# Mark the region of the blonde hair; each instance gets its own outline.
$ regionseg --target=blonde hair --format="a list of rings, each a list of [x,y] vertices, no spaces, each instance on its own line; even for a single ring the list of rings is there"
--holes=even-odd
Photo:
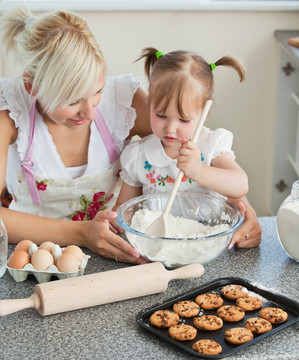
[[[204,60],[201,56],[195,53],[181,50],[170,52],[157,58],[157,49],[149,47],[143,49],[141,56],[136,61],[145,58],[145,72],[149,81],[149,95],[148,99],[150,104],[152,103],[160,112],[165,112],[170,101],[175,97],[180,116],[185,117],[184,108],[186,111],[186,104],[195,107],[195,110],[199,112],[202,108],[206,100],[211,99],[214,88],[214,80],[211,65]],[[239,76],[241,82],[245,79],[245,70],[242,64],[230,56],[225,56],[215,62],[216,67],[221,66],[227,66],[236,70]]]
[[[98,80],[102,72],[106,72],[106,64],[99,46],[84,19],[71,12],[60,11],[48,13],[37,18],[33,18],[31,13],[24,5],[2,16],[0,20],[0,31],[4,47],[8,50],[16,50],[24,66],[23,80],[31,87],[31,93],[41,102],[46,112],[53,112],[65,107],[81,99],[90,97],[98,91]]]

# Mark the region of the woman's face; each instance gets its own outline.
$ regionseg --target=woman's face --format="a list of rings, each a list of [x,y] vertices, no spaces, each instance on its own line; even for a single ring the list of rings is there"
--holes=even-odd
[[[98,91],[94,95],[87,99],[78,99],[78,101],[64,108],[53,113],[44,113],[46,119],[61,125],[71,128],[77,128],[87,123],[89,123],[95,119],[94,107],[98,105],[100,101],[103,88],[105,84],[105,75],[101,73],[98,83]]]
[[[193,110],[187,112],[185,118],[182,118],[179,113],[177,106],[174,100],[171,100],[165,112],[166,113],[161,113],[156,109],[155,109],[153,104],[151,104],[150,109],[150,113],[151,127],[153,132],[161,141],[166,152],[168,150],[172,150],[179,149],[184,141],[191,139],[194,132],[199,119],[199,115],[197,111]]]

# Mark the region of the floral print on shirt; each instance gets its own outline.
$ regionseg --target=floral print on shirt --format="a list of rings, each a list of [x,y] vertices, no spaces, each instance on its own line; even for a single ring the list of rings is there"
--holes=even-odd
[[[169,183],[174,183],[176,179],[168,175],[163,176],[160,174],[156,174],[156,170],[152,170],[152,165],[146,160],[145,162],[144,169],[148,171],[145,175],[148,180],[154,187],[161,186],[165,186]],[[189,181],[189,183],[193,183],[194,181],[193,179],[183,176],[181,181],[184,182]]]
[[[37,189],[41,191],[45,191],[47,187],[48,180],[44,179],[43,180],[39,182],[37,181],[36,180],[36,185]]]
[[[98,211],[100,211],[106,209],[106,204],[113,198],[114,194],[109,195],[109,196],[104,192],[98,192],[93,195],[92,199],[88,199],[86,195],[81,195],[80,200],[80,204],[82,208],[78,211],[77,211],[70,215],[71,220],[76,221],[80,221],[91,220],[94,218]]]

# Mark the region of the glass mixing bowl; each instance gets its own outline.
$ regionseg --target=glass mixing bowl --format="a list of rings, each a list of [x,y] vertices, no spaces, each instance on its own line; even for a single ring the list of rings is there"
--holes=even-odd
[[[129,200],[120,207],[116,221],[123,229],[128,242],[144,257],[151,261],[157,261],[161,262],[168,268],[174,268],[193,263],[198,263],[205,264],[215,259],[226,250],[232,238],[235,231],[240,227],[244,220],[244,213],[235,207],[234,205],[222,198],[210,195],[194,193],[177,193],[170,211],[169,218],[167,219],[170,237],[159,237],[146,234],[146,230],[151,223],[161,214],[165,207],[170,193],[159,193],[140,196]],[[203,229],[197,229],[198,226]],[[194,225],[196,229],[194,232]]]

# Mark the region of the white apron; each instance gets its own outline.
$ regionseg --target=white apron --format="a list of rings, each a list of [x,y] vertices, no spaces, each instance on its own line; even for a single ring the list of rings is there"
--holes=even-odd
[[[51,179],[46,176],[37,176],[33,174],[31,161],[34,145],[34,133],[35,115],[36,107],[34,102],[31,107],[30,112],[30,135],[28,152],[25,161],[22,161],[22,171],[18,175],[18,185],[9,208],[15,210],[37,215],[60,219],[85,220],[91,220],[97,212],[106,208],[111,209],[114,204],[120,190],[121,180],[119,176],[120,164],[113,139],[102,115],[97,107],[95,108],[95,122],[108,152],[112,166],[105,171],[93,176],[82,176],[75,179]]]

